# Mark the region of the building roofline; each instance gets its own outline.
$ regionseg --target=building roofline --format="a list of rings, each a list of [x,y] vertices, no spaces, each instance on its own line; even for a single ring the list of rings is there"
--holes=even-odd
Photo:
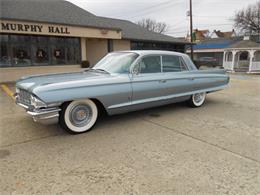
[[[245,47],[243,48],[226,48],[223,50],[259,50],[260,52],[260,48],[258,47]]]
[[[124,38],[124,37],[121,39],[135,41],[149,42],[164,43],[173,43],[180,44],[191,45],[191,42],[184,42],[176,40],[177,41],[170,41],[156,40],[152,40],[140,39]]]
[[[92,25],[79,25],[73,24],[63,23],[51,22],[36,20],[38,21],[32,20],[16,19],[10,18],[0,17],[0,20],[6,20],[13,21],[26,22],[37,23],[50,24],[61,25],[70,26],[77,27],[90,28],[103,29],[114,30],[118,31],[118,30],[122,31],[122,29],[118,28],[112,28],[104,27],[100,27]]]
[[[138,25],[131,21],[122,19],[112,18],[108,17],[98,16],[78,6],[71,2],[62,0],[52,1],[34,0],[36,1],[20,0],[0,0],[1,4],[3,7],[0,17],[1,20],[18,21],[48,24],[87,28],[100,29],[113,30],[121,32],[121,38],[126,39],[140,41],[164,43],[169,43],[184,44],[191,45],[191,43],[184,41],[169,35],[161,34],[154,32],[148,30]]]

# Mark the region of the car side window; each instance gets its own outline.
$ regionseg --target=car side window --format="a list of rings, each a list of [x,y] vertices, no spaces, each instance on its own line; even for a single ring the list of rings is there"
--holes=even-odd
[[[164,55],[163,57],[162,55],[162,60],[163,72],[179,72],[187,70],[187,68],[183,61],[181,57],[177,56],[169,55]]]
[[[160,73],[161,71],[161,61],[160,56],[145,56],[147,57],[143,57],[139,63],[140,73]]]
[[[184,58],[178,57],[180,58],[181,70],[182,71],[188,71],[189,70],[183,59]]]

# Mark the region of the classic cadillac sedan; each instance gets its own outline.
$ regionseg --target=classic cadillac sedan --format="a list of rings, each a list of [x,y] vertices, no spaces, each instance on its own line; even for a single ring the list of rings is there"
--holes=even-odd
[[[18,80],[16,84],[16,103],[24,108],[28,114],[32,116],[34,121],[46,124],[59,123],[64,129],[73,134],[82,133],[90,130],[96,122],[101,110],[105,110],[110,115],[118,114],[163,105],[183,101],[187,101],[191,107],[201,107],[205,101],[206,94],[212,92],[220,90],[226,87],[229,82],[229,76],[225,74],[225,70],[198,70],[187,55],[181,53],[165,51],[126,51],[109,53],[92,68],[85,69],[79,72],[30,76]]]

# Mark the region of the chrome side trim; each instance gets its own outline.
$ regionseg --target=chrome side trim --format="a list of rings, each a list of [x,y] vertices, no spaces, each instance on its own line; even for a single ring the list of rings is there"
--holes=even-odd
[[[136,105],[141,104],[157,101],[167,100],[173,98],[177,98],[179,97],[192,95],[196,93],[200,93],[205,92],[209,93],[212,92],[224,89],[229,86],[226,84],[218,87],[214,87],[206,89],[198,90],[193,91],[179,94],[176,94],[164,96],[152,98],[143,99],[141,100],[137,100],[130,102],[119,104],[109,106],[108,109],[114,109],[123,107]]]

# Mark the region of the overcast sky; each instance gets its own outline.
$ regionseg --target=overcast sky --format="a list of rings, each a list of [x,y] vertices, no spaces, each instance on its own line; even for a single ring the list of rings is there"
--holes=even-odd
[[[189,25],[189,20],[186,15],[189,8],[189,0],[67,0],[96,15],[101,16],[123,19],[126,19],[135,22],[143,18],[151,18],[161,22],[165,22],[169,27],[167,34],[178,37],[184,36],[188,33]],[[231,19],[235,12],[240,9],[246,7],[250,4],[257,2],[257,0],[193,0],[194,28],[203,29],[227,31],[231,31],[233,27],[233,24]]]

